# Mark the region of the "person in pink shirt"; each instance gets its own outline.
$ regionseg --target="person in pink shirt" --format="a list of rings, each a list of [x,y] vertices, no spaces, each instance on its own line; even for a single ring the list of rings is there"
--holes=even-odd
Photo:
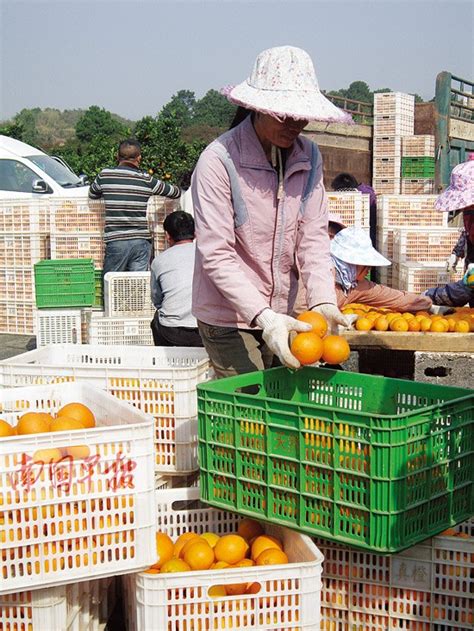
[[[194,172],[191,185],[196,225],[196,255],[193,286],[193,313],[197,319],[201,336],[217,376],[227,376],[268,368],[275,356],[286,366],[297,369],[300,365],[289,349],[289,332],[310,330],[310,326],[289,316],[292,311],[300,274],[308,307],[324,315],[333,331],[339,325],[348,326],[350,321],[338,310],[329,249],[327,205],[322,175],[322,161],[318,146],[300,134],[310,120],[352,122],[350,116],[333,105],[320,91],[311,59],[305,51],[289,46],[267,49],[258,55],[250,77],[240,85],[224,90],[228,99],[242,108],[243,120],[208,146],[201,155]]]

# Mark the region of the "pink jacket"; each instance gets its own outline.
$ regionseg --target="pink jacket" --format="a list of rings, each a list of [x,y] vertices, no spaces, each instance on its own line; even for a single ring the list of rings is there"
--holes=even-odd
[[[193,288],[193,313],[197,319],[215,326],[248,328],[263,309],[269,307],[279,313],[291,313],[298,286],[297,265],[306,291],[306,302],[312,306],[324,302],[336,303],[327,230],[327,206],[322,177],[322,162],[317,145],[299,136],[287,158],[282,192],[278,201],[278,179],[276,171],[269,163],[254,130],[251,118],[247,117],[241,124],[219,137],[204,150],[193,173],[192,191],[195,213],[197,244]]]

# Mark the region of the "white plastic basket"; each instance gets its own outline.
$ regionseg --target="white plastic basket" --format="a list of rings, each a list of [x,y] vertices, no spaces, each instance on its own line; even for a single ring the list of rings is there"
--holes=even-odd
[[[411,135],[414,133],[414,115],[411,113],[389,114],[380,114],[374,113],[374,136],[378,135],[387,136],[393,136],[398,135],[402,136]]]
[[[67,583],[125,573],[144,568],[152,562],[155,555],[155,512],[154,499],[152,417],[88,384],[72,383],[0,390],[0,417],[13,425],[19,416],[27,411],[41,411],[53,413],[68,402],[82,402],[93,411],[98,426],[90,429],[7,437],[0,440],[0,493],[3,522],[0,541],[1,569],[0,594],[22,590],[57,586]],[[33,464],[32,457],[37,450],[86,445],[90,454],[82,459],[66,457],[54,464]]]
[[[197,470],[197,408],[196,385],[211,378],[209,359],[203,348],[72,345],[58,345],[45,347],[16,356],[0,362],[0,386],[7,387],[56,383],[60,381],[88,382],[133,405],[155,417],[155,470],[160,473],[173,474],[185,474]]]
[[[85,258],[92,258],[96,268],[101,269],[103,264],[104,254],[104,243],[102,233],[98,232],[51,232],[50,239],[51,259],[69,259],[74,258],[78,259]]]
[[[360,551],[318,539],[316,543],[325,556],[323,577],[321,630],[357,629],[383,631],[390,629],[405,629],[411,631],[472,631],[474,619],[474,541],[472,537],[465,539],[453,536],[436,537],[396,555],[386,556]]]
[[[49,238],[45,235],[34,233],[29,234],[23,233],[6,233],[0,234],[0,266],[12,268],[32,267],[38,261],[49,258]]]
[[[19,301],[30,301],[35,299],[33,270],[31,266],[20,267],[20,266],[0,267],[0,300]]]
[[[28,334],[35,335],[36,327],[36,316],[37,310],[34,300],[0,300],[0,333],[20,334],[24,335]]]
[[[445,262],[451,253],[459,238],[460,234],[459,229],[455,228],[439,228],[433,227],[428,230],[424,228],[409,227],[411,228],[402,228],[393,231],[393,260],[400,262],[410,261],[421,262],[434,261]]]
[[[420,293],[431,287],[440,286],[461,280],[463,275],[461,268],[454,272],[447,272],[445,263],[432,261],[418,263],[416,262],[408,261],[399,265],[399,289],[416,293]]]
[[[437,195],[381,195],[377,201],[377,211],[378,227],[384,228],[417,227],[425,226],[430,227],[448,227],[448,213],[435,210],[434,205]]]
[[[281,539],[290,561],[288,565],[246,567],[220,570],[197,571],[163,575],[142,573],[125,577],[126,589],[125,600],[129,631],[211,631],[219,629],[233,629],[241,631],[279,629],[319,630],[320,615],[321,567],[323,557],[309,537],[283,527],[265,524],[266,532]],[[157,529],[165,532],[173,539],[186,531],[191,530],[199,534],[208,531],[224,534],[234,532],[240,519],[237,514],[219,510],[197,503],[199,492],[198,488],[163,491],[159,495]],[[258,594],[212,598],[207,593],[211,586],[258,582],[261,586]]]
[[[151,301],[150,288],[150,272],[108,272],[104,277],[104,305],[105,317],[132,317],[137,316],[142,318],[148,316],[153,317],[155,309]]]
[[[328,211],[338,215],[346,226],[352,226],[369,227],[370,223],[370,195],[358,192],[327,192],[328,207]]]
[[[37,346],[39,347],[54,344],[80,344],[82,340],[81,325],[81,309],[56,309],[46,310],[42,309],[37,311],[36,316],[36,326]]]
[[[432,135],[414,135],[412,136],[404,136],[402,139],[402,157],[434,157],[435,153],[435,137]]]
[[[103,200],[92,200],[86,197],[82,198],[76,198],[52,200],[50,208],[51,218],[51,232],[56,233],[103,233],[105,217],[105,208]]]
[[[372,185],[377,195],[382,195],[391,194],[398,195],[400,191],[400,183],[401,181],[400,177],[396,178],[385,178],[373,177]]]
[[[99,345],[109,345],[121,346],[125,345],[142,346],[154,346],[153,337],[150,324],[151,320],[151,316],[143,317],[130,316],[128,317],[105,317],[102,312],[90,310],[83,310],[83,325],[82,327],[84,343]]]
[[[373,154],[374,158],[393,157],[401,158],[402,136],[386,136],[380,135],[378,136],[374,136],[373,141]]]
[[[424,194],[429,195],[434,193],[434,179],[425,178],[415,179],[407,179],[403,178],[401,182],[401,193],[405,195],[415,195]]]
[[[414,96],[410,94],[399,92],[389,92],[385,93],[378,93],[374,94],[374,115],[397,115],[414,116],[415,107]]]
[[[401,171],[401,157],[373,157],[373,178],[376,179],[390,178],[399,180]]]
[[[50,199],[37,199],[25,200],[5,199],[0,201],[0,233],[24,233],[28,234],[35,233],[40,233],[47,234],[50,229]]]

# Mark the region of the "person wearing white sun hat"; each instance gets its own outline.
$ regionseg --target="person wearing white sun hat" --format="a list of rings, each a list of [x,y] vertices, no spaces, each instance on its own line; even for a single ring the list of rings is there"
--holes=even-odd
[[[432,305],[431,299],[426,296],[395,289],[369,281],[365,277],[372,266],[388,266],[392,263],[382,255],[373,247],[370,237],[366,231],[359,227],[350,227],[342,230],[335,235],[330,244],[331,255],[334,265],[337,299],[339,309],[350,303],[359,303],[366,304],[376,307],[385,307],[398,311],[419,311],[429,309]]]
[[[240,123],[211,143],[201,155],[192,178],[192,194],[195,213],[197,242],[193,289],[193,313],[198,320],[199,330],[217,376],[227,376],[268,368],[276,355],[284,365],[297,369],[300,365],[289,349],[289,332],[310,330],[310,326],[289,316],[292,311],[300,273],[310,308],[323,314],[332,329],[350,324],[337,308],[329,248],[327,205],[322,176],[322,161],[317,145],[299,135],[310,120],[352,122],[351,117],[331,103],[320,91],[311,59],[305,51],[290,45],[267,49],[258,55],[249,79],[223,91],[229,100],[247,114]]]

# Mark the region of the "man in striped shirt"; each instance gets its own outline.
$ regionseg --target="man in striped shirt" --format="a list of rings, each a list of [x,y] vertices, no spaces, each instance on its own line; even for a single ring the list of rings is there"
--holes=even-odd
[[[145,271],[149,269],[152,245],[147,219],[147,204],[151,195],[160,195],[175,199],[180,197],[181,192],[179,187],[165,183],[145,172],[140,171],[141,153],[140,144],[135,140],[129,139],[120,143],[118,151],[118,166],[104,169],[99,173],[89,189],[89,197],[93,199],[103,197],[105,205],[105,227],[104,231],[105,253],[103,267],[103,274],[112,271]]]

